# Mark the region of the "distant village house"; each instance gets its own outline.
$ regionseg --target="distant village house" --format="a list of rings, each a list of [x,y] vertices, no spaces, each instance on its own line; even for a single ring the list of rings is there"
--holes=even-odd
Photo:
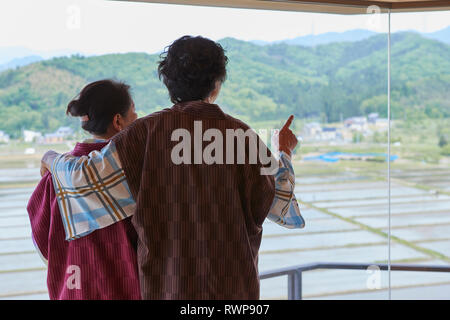
[[[344,126],[350,130],[352,131],[361,132],[367,132],[369,128],[368,126],[368,122],[366,117],[353,117],[346,119],[344,122]]]
[[[36,142],[40,144],[53,144],[64,143],[68,137],[72,136],[74,133],[73,129],[69,127],[61,127],[53,133],[48,133],[43,136],[42,133],[29,130],[24,130],[23,132],[24,142]]]
[[[5,133],[6,132],[0,130],[0,143],[8,143],[10,139],[9,135]]]
[[[24,142],[29,142],[27,143],[34,142],[35,142],[42,138],[42,133],[34,131],[28,130],[24,130],[23,133]]]
[[[44,136],[42,143],[47,144],[54,144],[63,143],[68,137],[72,136],[74,132],[72,131],[74,130],[69,127],[60,127],[58,130],[53,133],[49,133]]]

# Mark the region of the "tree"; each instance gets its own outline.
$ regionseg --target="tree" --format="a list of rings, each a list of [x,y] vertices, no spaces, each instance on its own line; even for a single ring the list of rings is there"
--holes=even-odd
[[[441,147],[442,148],[448,145],[448,141],[446,136],[444,135],[440,135],[438,144],[440,148]]]

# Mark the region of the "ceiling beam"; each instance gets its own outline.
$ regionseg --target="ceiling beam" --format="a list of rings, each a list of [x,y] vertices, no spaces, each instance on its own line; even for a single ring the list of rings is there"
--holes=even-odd
[[[372,5],[378,6],[382,12],[386,12],[389,8],[394,12],[427,11],[431,11],[450,10],[450,1],[438,0],[430,0],[426,1],[420,0],[381,0],[377,1],[365,0],[309,0],[305,1],[299,0],[111,0],[114,1],[140,2],[203,6],[216,7],[246,8],[251,9],[277,10],[286,11],[299,11],[344,14],[363,14],[368,13],[367,8]]]

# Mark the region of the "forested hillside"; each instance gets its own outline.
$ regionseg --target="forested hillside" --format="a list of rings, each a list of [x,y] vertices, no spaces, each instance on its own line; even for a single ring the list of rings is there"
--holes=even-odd
[[[248,42],[227,38],[220,41],[229,56],[228,77],[217,103],[230,113],[252,123],[286,118],[291,112],[300,117],[317,117],[324,121],[332,122],[347,117],[377,112],[386,117],[387,94],[387,35],[376,35],[362,41],[337,43],[308,47],[279,44],[260,46]],[[137,109],[141,115],[166,107],[171,106],[166,89],[159,80],[156,72],[158,56],[141,53],[129,53],[89,57],[77,56],[50,59],[0,73],[0,129],[14,136],[20,135],[21,130],[26,129],[51,132],[61,125],[77,126],[78,122],[65,116],[66,105],[86,83],[103,78],[111,78],[123,80],[132,86]],[[397,33],[392,36],[392,103],[393,117],[450,117],[450,45],[422,37],[414,33]]]

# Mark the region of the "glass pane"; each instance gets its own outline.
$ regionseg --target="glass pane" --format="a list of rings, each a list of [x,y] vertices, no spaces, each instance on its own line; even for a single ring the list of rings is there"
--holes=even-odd
[[[286,115],[294,110],[297,120],[295,129],[302,141],[294,160],[297,185],[296,194],[301,203],[302,212],[307,223],[304,230],[285,230],[269,221],[265,223],[260,254],[260,272],[279,268],[320,262],[362,264],[387,263],[388,258],[387,233],[379,226],[388,222],[387,140],[387,15],[382,13],[376,16],[368,15],[349,16],[303,13],[284,13],[297,16],[297,38],[282,43],[261,48],[266,60],[281,60],[291,72],[282,77],[277,74],[280,70],[273,70],[269,79],[259,75],[255,78],[266,91],[275,93],[274,100],[277,105],[286,106]],[[302,276],[302,293],[304,299],[388,299],[388,276],[374,267],[367,270],[361,266],[362,270],[318,269],[304,272]],[[261,282],[261,298],[287,298],[287,293],[267,280]],[[403,257],[408,259],[410,252],[404,252]],[[375,218],[377,223],[373,223],[367,218]],[[305,20],[311,23],[309,27],[304,25]],[[282,122],[274,122],[278,127]]]
[[[392,153],[399,158],[392,164],[392,224],[393,246],[400,245],[412,253],[408,258],[402,256],[401,251],[392,249],[392,262],[417,266],[426,265],[450,265],[450,171],[450,50],[450,11],[442,12],[408,13],[398,13],[392,15],[393,34],[392,39],[392,134],[391,141]],[[450,273],[424,272],[392,272],[392,299],[448,299],[450,295]]]
[[[13,0],[0,3],[0,27],[9,32],[0,34],[0,206],[0,298],[46,298],[46,269],[33,247],[26,207],[28,199],[39,178],[39,159],[48,148],[64,153],[87,136],[80,128],[80,122],[65,115],[66,105],[86,83],[103,78],[114,78],[126,81],[132,87],[139,116],[171,106],[166,89],[157,78],[156,67],[159,51],[184,34],[202,35],[221,42],[229,56],[228,76],[217,102],[226,112],[248,123],[257,130],[279,128],[292,113],[296,117],[292,129],[302,140],[293,161],[296,174],[296,191],[306,223],[305,229],[288,230],[269,221],[265,222],[259,258],[259,272],[320,262],[373,264],[387,262],[387,135],[387,17],[385,13],[356,16],[133,3],[109,1],[40,1]],[[356,299],[364,297],[387,299],[387,274],[372,268],[357,271],[320,269],[304,272],[302,290],[304,299],[341,298]],[[261,298],[288,298],[287,276],[261,281]],[[402,243],[394,243],[393,248],[396,258],[403,260],[416,258],[416,251]],[[393,196],[411,192],[409,186],[394,189]],[[69,133],[57,129],[62,127],[70,127]]]

